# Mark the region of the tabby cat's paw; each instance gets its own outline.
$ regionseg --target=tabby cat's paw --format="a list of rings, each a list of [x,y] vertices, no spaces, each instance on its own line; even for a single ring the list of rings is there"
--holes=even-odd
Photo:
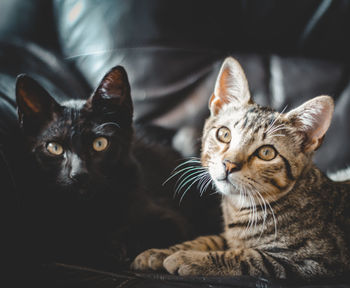
[[[166,249],[150,249],[143,252],[137,256],[134,260],[131,265],[131,269],[144,271],[145,270],[160,270],[164,269],[163,266],[163,260],[173,253],[170,250]]]
[[[164,268],[171,274],[177,274],[182,276],[191,275],[206,275],[207,273],[205,268],[206,262],[206,257],[207,253],[198,251],[178,251],[165,259],[163,263]]]

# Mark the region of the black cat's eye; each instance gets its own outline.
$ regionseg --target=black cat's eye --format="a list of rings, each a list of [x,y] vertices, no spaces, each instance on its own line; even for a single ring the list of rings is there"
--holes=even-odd
[[[270,161],[274,159],[277,155],[277,152],[274,147],[269,145],[265,145],[257,149],[256,154],[259,158],[265,161]]]
[[[59,144],[55,142],[49,142],[46,146],[47,151],[51,153],[53,155],[58,156],[63,154],[64,150],[62,146],[62,145]]]
[[[107,138],[103,137],[99,137],[94,140],[92,145],[94,150],[98,152],[99,152],[103,151],[107,149],[109,143]]]
[[[229,143],[231,140],[231,132],[228,127],[223,126],[217,130],[216,136],[219,141],[225,143]]]

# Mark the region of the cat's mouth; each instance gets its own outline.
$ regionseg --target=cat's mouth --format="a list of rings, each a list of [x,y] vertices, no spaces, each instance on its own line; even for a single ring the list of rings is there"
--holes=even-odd
[[[95,195],[95,189],[91,188],[93,187],[92,185],[84,184],[72,184],[70,185],[61,187],[67,196],[72,198],[72,197],[80,201],[84,201],[91,200]]]
[[[235,195],[240,194],[241,189],[248,189],[247,184],[246,182],[241,179],[238,174],[234,176],[231,174],[227,175],[221,175],[213,178],[216,184],[216,185],[220,192],[226,195]]]
[[[84,187],[79,187],[76,189],[76,193],[79,200],[87,201],[88,200],[92,199],[94,197],[95,193],[88,187],[82,186]]]

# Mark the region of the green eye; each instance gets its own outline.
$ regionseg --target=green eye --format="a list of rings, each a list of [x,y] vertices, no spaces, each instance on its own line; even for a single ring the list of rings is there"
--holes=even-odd
[[[93,145],[92,145],[94,150],[98,152],[104,151],[107,147],[108,146],[108,142],[107,138],[103,137],[99,137],[97,138],[93,141]]]
[[[62,154],[63,154],[64,150],[62,146],[59,144],[55,142],[49,142],[46,147],[47,150],[52,154],[58,156]]]
[[[226,127],[222,127],[218,129],[216,135],[217,139],[221,142],[225,143],[229,143],[231,140],[231,134],[230,130]]]
[[[275,149],[271,146],[261,146],[257,151],[257,156],[261,159],[267,161],[273,160],[277,155],[277,153]]]

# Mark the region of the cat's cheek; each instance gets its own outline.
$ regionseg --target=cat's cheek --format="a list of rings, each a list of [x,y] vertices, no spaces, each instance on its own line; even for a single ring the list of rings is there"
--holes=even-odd
[[[211,159],[210,162],[211,162],[209,166],[208,167],[208,171],[212,179],[217,180],[225,179],[226,177],[226,173],[224,167],[223,163],[222,165],[220,159]]]
[[[42,153],[36,153],[35,158],[36,164],[37,162],[38,167],[40,167],[45,175],[49,175],[52,177],[56,177],[59,173],[61,165],[62,160],[58,158],[55,158],[46,154],[41,152]]]

